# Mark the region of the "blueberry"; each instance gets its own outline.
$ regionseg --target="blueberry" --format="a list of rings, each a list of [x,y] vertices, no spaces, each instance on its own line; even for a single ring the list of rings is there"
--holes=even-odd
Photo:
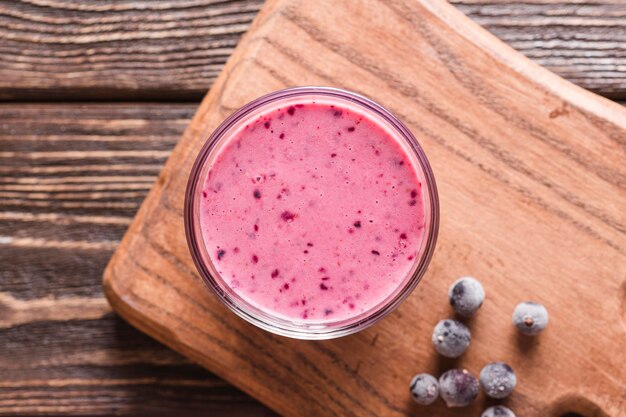
[[[548,323],[549,316],[545,307],[539,303],[531,302],[524,302],[517,305],[513,313],[513,323],[518,329],[522,333],[526,335],[535,335],[543,331]]]
[[[500,362],[494,362],[486,365],[482,370],[480,374],[480,384],[486,395],[493,398],[500,399],[507,397],[512,392],[516,385],[517,379],[513,369],[507,364]]]
[[[439,380],[439,388],[441,397],[446,403],[448,407],[463,407],[468,405],[477,397],[479,390],[479,383],[475,376],[464,369],[452,369],[442,374]]]
[[[503,406],[497,405],[498,406],[493,406],[488,408],[482,413],[481,417],[516,417],[512,410],[508,408]]]
[[[451,358],[456,358],[463,354],[469,345],[471,340],[470,330],[463,324],[459,321],[447,319],[448,320],[441,320],[435,327],[432,336],[432,342],[437,352],[446,357]]]
[[[473,315],[481,306],[485,298],[485,293],[483,287],[479,281],[472,277],[461,277],[453,283],[449,289],[448,294],[450,304],[456,312],[462,316],[469,317]]]
[[[413,398],[418,404],[429,405],[435,401],[439,395],[439,387],[437,379],[429,374],[424,373],[416,375],[411,381],[410,386],[410,391]]]

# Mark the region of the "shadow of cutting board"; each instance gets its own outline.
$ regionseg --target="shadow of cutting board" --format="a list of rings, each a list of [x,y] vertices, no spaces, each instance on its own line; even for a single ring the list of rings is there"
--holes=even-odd
[[[521,416],[557,416],[571,410],[590,416],[626,416],[626,110],[569,83],[528,61],[441,0],[343,1],[274,0],[267,3],[198,110],[105,272],[104,286],[113,307],[133,325],[223,377],[285,416],[478,416],[488,401],[482,396],[467,410],[447,410],[440,401],[429,409],[412,403],[407,384],[415,372],[440,373],[451,366],[462,366],[477,374],[487,361],[507,360],[518,372],[518,390],[505,402]],[[354,336],[323,342],[296,341],[268,334],[242,321],[220,304],[199,279],[187,249],[183,227],[183,196],[189,170],[205,138],[226,116],[246,102],[270,91],[296,85],[334,85],[369,96],[397,114],[417,136],[431,161],[440,191],[442,216],[439,242],[430,268],[421,284],[402,306],[382,322]],[[474,336],[469,351],[457,361],[440,359],[430,345],[430,335],[435,322],[451,315],[445,291],[454,278],[468,274],[477,276],[486,285],[487,302],[470,324]],[[550,327],[538,338],[519,337],[510,322],[514,305],[527,298],[545,303],[551,314]]]

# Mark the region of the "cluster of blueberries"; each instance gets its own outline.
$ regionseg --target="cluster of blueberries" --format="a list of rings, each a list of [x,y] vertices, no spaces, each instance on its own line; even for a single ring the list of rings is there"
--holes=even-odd
[[[501,362],[493,362],[488,364],[481,370],[479,379],[464,369],[451,369],[442,374],[439,380],[429,374],[424,373],[416,375],[410,383],[410,392],[416,402],[423,405],[431,405],[440,395],[448,407],[463,407],[468,405],[477,397],[480,385],[487,396],[497,399],[505,398],[513,391],[517,382],[516,374],[510,366]],[[432,343],[439,354],[449,358],[457,358],[465,352],[471,342],[471,334],[469,328],[458,320],[446,319],[436,324],[432,336]],[[480,282],[473,277],[461,277],[451,285],[448,293],[449,301],[455,312],[464,317],[469,317],[475,314],[485,300],[485,292]],[[548,312],[543,305],[533,302],[524,302],[517,305],[513,313],[513,323],[523,335],[535,335],[543,331],[548,322]],[[483,412],[482,417],[516,417],[508,407],[497,405],[488,408]]]

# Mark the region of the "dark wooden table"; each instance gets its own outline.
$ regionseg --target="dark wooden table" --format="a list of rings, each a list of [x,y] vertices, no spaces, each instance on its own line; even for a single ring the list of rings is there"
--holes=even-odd
[[[102,271],[138,207],[203,95],[263,2],[255,0],[181,0],[177,1],[143,0],[42,0],[0,1],[0,415],[119,415],[162,414],[233,416],[267,416],[274,415],[256,401],[129,326],[112,312],[101,292]],[[626,1],[535,0],[520,2],[508,0],[456,0],[457,7],[522,53],[583,87],[618,101],[626,99]]]

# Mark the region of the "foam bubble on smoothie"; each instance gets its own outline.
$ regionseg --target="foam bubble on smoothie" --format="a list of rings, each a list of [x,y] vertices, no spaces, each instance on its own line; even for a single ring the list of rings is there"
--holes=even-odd
[[[213,161],[202,190],[200,219],[203,241],[214,265],[226,285],[248,302],[270,314],[293,320],[328,321],[347,320],[378,306],[403,285],[414,267],[423,239],[424,215],[424,199],[414,160],[403,147],[395,133],[365,111],[341,102],[308,101],[287,106],[271,108],[247,121],[228,138]]]

